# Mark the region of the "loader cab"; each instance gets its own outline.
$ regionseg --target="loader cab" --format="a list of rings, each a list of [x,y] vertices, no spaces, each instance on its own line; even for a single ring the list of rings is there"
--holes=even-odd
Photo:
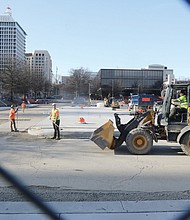
[[[168,86],[165,92],[165,94],[162,109],[162,115],[161,124],[166,127],[165,128],[166,133],[168,142],[169,141],[176,141],[178,136],[181,132],[182,128],[189,127],[190,123],[190,84],[175,84],[177,85],[172,85]],[[185,94],[187,98],[187,109],[183,109],[183,111],[177,111],[177,109],[180,109],[180,103],[177,103],[173,101],[177,101],[180,95],[179,95],[182,90]],[[175,112],[174,114],[172,113]]]
[[[187,121],[189,113],[188,114],[188,109],[190,106],[190,84],[179,84],[175,85],[171,85],[166,88],[163,102],[162,111],[162,121],[166,126],[166,124],[170,124],[173,122],[183,122],[188,123]],[[179,108],[180,108],[180,104],[177,100],[180,96],[181,91],[185,91],[185,94],[187,98],[187,102],[188,108],[187,106],[187,111],[183,111],[185,112],[180,114],[175,113],[175,117],[172,118],[171,115],[172,110],[174,107]]]

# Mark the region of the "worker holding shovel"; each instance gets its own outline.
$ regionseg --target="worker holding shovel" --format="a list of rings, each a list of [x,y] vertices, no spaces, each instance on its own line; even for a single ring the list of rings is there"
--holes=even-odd
[[[60,122],[59,110],[60,109],[56,108],[56,104],[54,102],[52,105],[52,110],[50,116],[50,118],[52,121],[53,126],[54,130],[54,135],[51,139],[61,140],[60,139],[60,132],[59,128]]]
[[[15,132],[13,131],[18,132],[17,128],[16,127],[15,116],[18,111],[18,108],[15,109],[13,104],[12,106],[11,104],[11,108],[9,114],[10,124],[11,132]],[[18,116],[17,119],[18,121]]]

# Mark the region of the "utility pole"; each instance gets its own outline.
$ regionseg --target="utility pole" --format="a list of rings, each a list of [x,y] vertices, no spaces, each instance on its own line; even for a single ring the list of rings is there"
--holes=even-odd
[[[55,81],[56,91],[56,95],[58,95],[58,87],[57,89],[58,80],[57,79],[58,67],[56,65],[56,77]]]
[[[58,82],[57,75],[58,71],[58,67],[56,67],[56,85]]]
[[[91,97],[90,99],[91,93],[91,87],[90,89],[91,85],[89,81],[89,107],[91,103]]]
[[[112,97],[114,97],[114,83],[112,78]]]

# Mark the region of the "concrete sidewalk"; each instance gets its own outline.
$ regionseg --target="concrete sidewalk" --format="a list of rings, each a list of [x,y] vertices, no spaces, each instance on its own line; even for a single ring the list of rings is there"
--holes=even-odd
[[[138,219],[143,220],[161,220],[182,220],[182,216],[187,212],[190,205],[190,201],[182,200],[178,201],[172,200],[167,200],[165,201],[121,201],[105,202],[107,201],[99,202],[50,202],[44,203],[49,207],[58,215],[60,219],[75,220],[108,220],[112,219],[125,220],[127,219],[134,220]],[[51,219],[42,211],[29,202],[0,202],[0,219],[5,220],[20,220],[24,219],[31,220],[40,220]]]

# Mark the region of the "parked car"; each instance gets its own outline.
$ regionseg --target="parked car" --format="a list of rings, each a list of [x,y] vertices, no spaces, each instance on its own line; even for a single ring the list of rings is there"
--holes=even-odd
[[[26,98],[27,103],[30,104],[35,104],[36,103],[34,99],[32,98]],[[25,101],[24,99],[23,101]]]
[[[81,105],[87,105],[88,104],[88,100],[86,98],[82,97],[75,97],[72,102],[72,106]]]
[[[46,99],[38,99],[34,102],[37,104],[49,104],[50,102],[50,100]]]

